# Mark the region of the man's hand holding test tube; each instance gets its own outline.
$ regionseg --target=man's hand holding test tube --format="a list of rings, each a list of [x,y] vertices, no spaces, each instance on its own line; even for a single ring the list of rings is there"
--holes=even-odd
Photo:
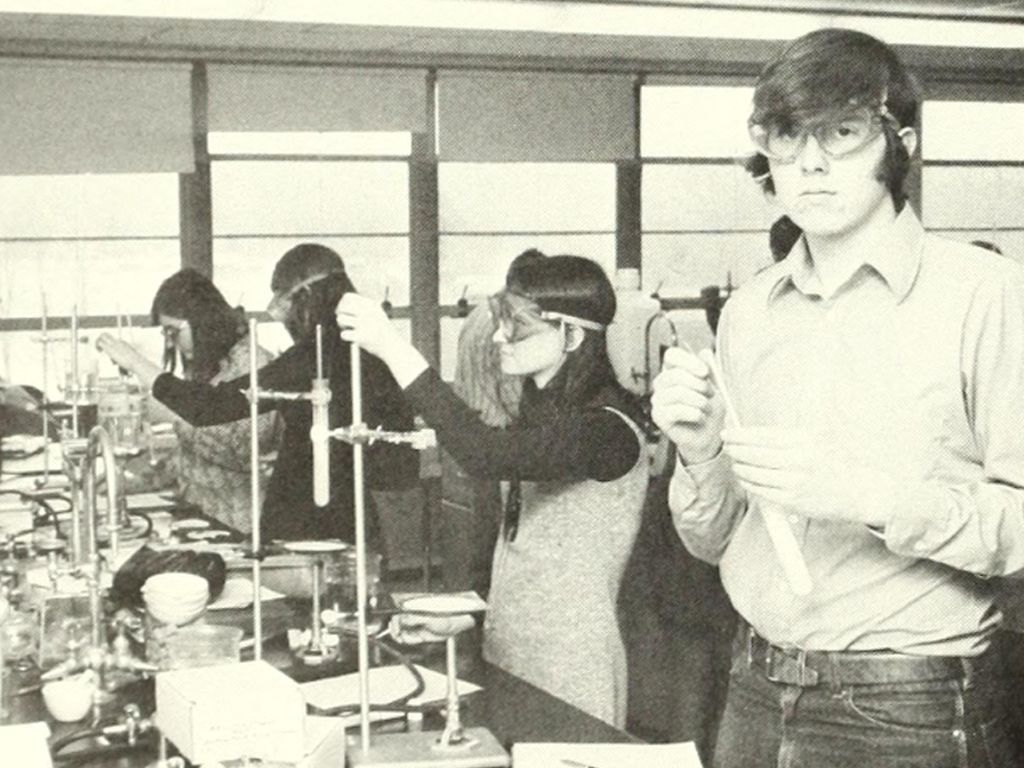
[[[654,420],[673,442],[683,459],[691,465],[713,458],[722,448],[721,430],[724,422],[734,431],[741,426],[719,365],[713,353],[705,349],[699,356],[688,349],[673,348],[666,351],[662,372],[655,381],[651,410]],[[811,578],[798,543],[781,510],[765,501],[759,505],[768,534],[791,589],[798,595],[808,595],[812,587]]]

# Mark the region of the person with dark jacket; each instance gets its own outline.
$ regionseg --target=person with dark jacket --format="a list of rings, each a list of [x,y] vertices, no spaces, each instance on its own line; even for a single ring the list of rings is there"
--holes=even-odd
[[[273,318],[283,322],[295,344],[258,371],[259,389],[284,392],[308,392],[316,375],[316,326],[322,326],[323,365],[332,394],[329,410],[329,428],[351,424],[350,346],[340,338],[334,308],[345,293],[355,291],[338,253],[320,244],[299,244],[284,254],[275,267],[271,285],[274,295],[268,310]],[[265,539],[289,540],[337,538],[351,542],[354,537],[352,448],[348,444],[332,439],[330,449],[330,499],[326,506],[318,506],[313,499],[312,420],[312,406],[307,400],[260,400],[259,412],[276,409],[286,424],[263,506],[260,531]],[[230,422],[249,417],[248,375],[217,384],[179,379],[162,371],[128,345],[104,333],[97,346],[122,367],[134,373],[157,399],[191,424],[201,426]],[[368,425],[400,430],[412,429],[412,415],[388,371],[377,359],[364,355],[362,370],[364,420]],[[418,456],[410,448],[377,443],[367,449],[367,486],[374,489],[409,487],[418,479]],[[374,525],[373,498],[367,497],[369,520]]]

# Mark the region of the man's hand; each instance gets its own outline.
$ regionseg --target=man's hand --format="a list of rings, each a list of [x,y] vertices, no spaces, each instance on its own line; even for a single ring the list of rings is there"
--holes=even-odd
[[[675,444],[684,463],[695,464],[708,460],[717,455],[721,448],[721,432],[724,419],[724,406],[711,381],[711,370],[705,359],[683,348],[670,348],[665,354],[661,373],[653,380],[652,419]],[[706,349],[701,355],[711,355]]]
[[[344,295],[337,306],[336,315],[342,339],[357,344],[370,353],[379,358],[389,366],[395,379],[400,386],[405,387],[427,368],[427,363],[420,353],[408,342],[377,302],[363,296],[351,292]]]
[[[897,482],[886,473],[866,467],[853,456],[841,455],[836,442],[817,437],[805,430],[791,430],[769,427],[729,428],[723,432],[724,450],[731,457],[733,472],[746,491],[773,505],[796,511],[810,518],[840,520],[875,526],[885,526],[898,488]]]

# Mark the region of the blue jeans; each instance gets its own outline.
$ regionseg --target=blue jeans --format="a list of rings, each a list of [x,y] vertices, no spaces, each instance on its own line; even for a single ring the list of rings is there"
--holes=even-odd
[[[1014,753],[1000,654],[991,650],[978,659],[963,659],[962,673],[945,680],[851,684],[838,680],[798,684],[773,682],[750,661],[746,637],[740,637],[735,645],[726,707],[716,747],[714,764],[716,768],[1016,768],[1024,765]]]

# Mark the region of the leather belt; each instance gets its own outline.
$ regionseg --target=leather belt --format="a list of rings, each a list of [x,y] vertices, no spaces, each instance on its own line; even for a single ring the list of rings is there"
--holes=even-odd
[[[773,682],[801,687],[813,687],[819,685],[838,687],[844,684],[876,684],[960,679],[967,673],[970,665],[977,660],[962,657],[918,656],[889,651],[875,652],[845,652],[808,650],[792,647],[776,646],[760,636],[749,625],[740,629],[746,653],[746,665]]]

